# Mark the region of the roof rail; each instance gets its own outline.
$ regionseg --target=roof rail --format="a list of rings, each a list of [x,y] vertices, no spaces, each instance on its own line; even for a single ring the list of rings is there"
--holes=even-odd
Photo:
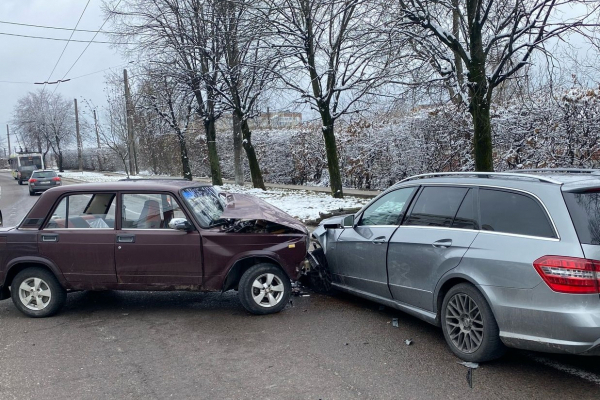
[[[562,182],[550,178],[546,178],[541,176],[531,175],[521,173],[503,172],[439,172],[437,173],[429,173],[412,176],[397,183],[400,183],[423,178],[445,177],[449,177],[453,176],[458,177],[470,177],[489,178],[493,177],[506,178],[522,178],[535,180],[541,182],[562,185]]]
[[[559,173],[582,174],[600,174],[600,169],[593,169],[571,168],[536,168],[532,169],[526,169],[506,171],[504,172],[511,173],[527,173],[531,172],[540,173]]]

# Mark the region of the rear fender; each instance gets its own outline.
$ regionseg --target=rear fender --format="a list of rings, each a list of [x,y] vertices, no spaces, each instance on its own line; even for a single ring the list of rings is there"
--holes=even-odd
[[[58,267],[51,261],[47,259],[40,257],[30,257],[19,257],[12,260],[8,263],[5,275],[5,283],[9,277],[11,281],[15,274],[16,275],[15,271],[24,264],[37,264],[42,265],[48,268],[55,276],[59,282],[65,289],[69,289],[69,284]],[[2,286],[8,286],[7,284]]]

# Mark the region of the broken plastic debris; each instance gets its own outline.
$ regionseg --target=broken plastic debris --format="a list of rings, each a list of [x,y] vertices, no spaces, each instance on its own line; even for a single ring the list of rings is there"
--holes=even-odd
[[[413,342],[412,339],[406,339],[405,342],[405,344],[409,346],[412,345]]]
[[[392,326],[397,328],[398,326],[399,328],[398,319],[399,318],[393,318],[392,321]]]
[[[479,364],[478,363],[468,362],[458,362],[458,364],[465,366],[465,367],[474,369],[478,368]]]

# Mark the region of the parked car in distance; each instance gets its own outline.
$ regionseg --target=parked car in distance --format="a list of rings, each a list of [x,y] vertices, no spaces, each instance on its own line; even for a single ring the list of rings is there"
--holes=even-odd
[[[55,171],[51,170],[37,170],[32,173],[30,178],[28,179],[29,193],[32,196],[36,194],[57,186],[61,186],[62,183],[61,178]]]
[[[392,186],[354,215],[335,217],[324,221],[312,234],[318,249],[311,253],[313,261],[311,277],[317,288],[326,291],[331,287],[357,295],[405,312],[441,327],[448,346],[457,356],[466,361],[481,362],[499,358],[507,347],[546,352],[600,355],[600,173],[588,170],[549,171],[543,170],[526,174],[498,173],[441,173],[412,177]]]
[[[222,194],[209,185],[182,180],[130,180],[118,182],[59,186],[44,192],[23,220],[17,227],[0,229],[0,299],[11,297],[16,307],[28,317],[45,317],[55,314],[63,306],[68,292],[83,290],[169,290],[218,291],[237,290],[242,304],[252,314],[266,314],[281,311],[288,302],[291,290],[291,280],[298,277],[305,259],[308,246],[307,230],[301,223],[282,211],[255,197],[238,194]]]

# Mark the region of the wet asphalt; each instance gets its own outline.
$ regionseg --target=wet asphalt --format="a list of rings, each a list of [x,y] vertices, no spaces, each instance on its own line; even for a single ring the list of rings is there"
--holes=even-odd
[[[596,399],[600,398],[600,358],[550,355],[511,350],[501,360],[481,365],[473,371],[473,388],[469,387],[466,378],[467,370],[447,348],[441,330],[410,316],[348,295],[323,296],[306,291],[307,297],[292,297],[292,303],[277,315],[253,316],[244,311],[235,293],[143,292],[82,292],[69,294],[66,306],[56,317],[33,320],[20,314],[9,300],[0,301],[0,400],[45,398],[110,399],[393,399]],[[0,205],[6,225],[18,221],[38,197],[29,197],[26,186],[19,186],[4,173],[0,173]],[[398,328],[392,326],[392,318],[398,318]],[[405,345],[406,339],[412,339],[412,345]]]

